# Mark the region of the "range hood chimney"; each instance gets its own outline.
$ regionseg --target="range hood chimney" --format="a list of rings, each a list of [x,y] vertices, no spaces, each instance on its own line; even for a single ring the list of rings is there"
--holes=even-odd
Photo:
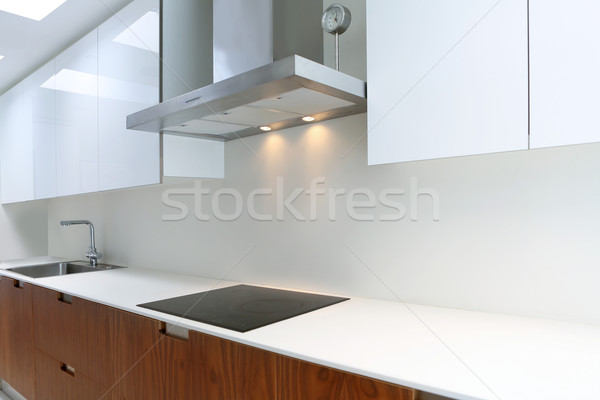
[[[319,23],[323,8],[322,0],[252,0],[212,0],[212,20],[206,20],[206,12],[202,22],[212,23],[212,40],[203,39],[198,42],[212,44],[211,48],[201,51],[212,58],[212,70],[205,68],[194,73],[203,74],[194,81],[213,83],[177,96],[127,117],[127,128],[138,130],[222,140],[229,140],[313,122],[366,112],[366,85],[363,81],[322,65],[323,57],[323,31]],[[163,45],[167,46],[169,42],[164,36],[168,33],[163,29]],[[163,72],[163,88],[167,76]],[[167,98],[174,93],[165,93]]]

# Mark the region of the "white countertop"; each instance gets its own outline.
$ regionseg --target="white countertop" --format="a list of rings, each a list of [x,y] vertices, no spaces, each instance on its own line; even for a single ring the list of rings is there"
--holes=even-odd
[[[536,399],[600,399],[600,326],[571,323],[385,301],[354,297],[344,302],[244,333],[237,332],[137,307],[136,304],[228,286],[239,283],[135,268],[130,268],[46,278],[31,279],[3,269],[23,265],[45,263],[56,259],[46,257],[0,263],[0,274],[159,320],[301,359],[449,397],[463,399],[531,400]]]

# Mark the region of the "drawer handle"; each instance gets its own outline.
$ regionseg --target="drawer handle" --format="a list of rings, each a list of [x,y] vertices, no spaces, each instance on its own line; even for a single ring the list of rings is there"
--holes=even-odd
[[[23,289],[24,285],[24,283],[23,282],[18,280],[14,280],[13,283],[14,287],[19,289]]]
[[[160,324],[159,332],[161,335],[185,341],[189,340],[189,330],[183,328],[176,325],[162,322]]]
[[[62,371],[71,376],[71,377],[75,377],[75,369],[72,367],[66,364],[61,362],[60,367],[61,371]]]
[[[64,293],[58,293],[58,301],[68,304],[72,304],[72,296]]]

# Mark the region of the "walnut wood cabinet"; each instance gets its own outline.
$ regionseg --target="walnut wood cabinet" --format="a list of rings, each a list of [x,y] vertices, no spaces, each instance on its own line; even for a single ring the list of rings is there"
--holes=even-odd
[[[98,398],[123,400],[128,399],[185,399],[190,391],[186,384],[190,382],[187,361],[190,352],[186,341],[165,335],[161,322],[75,297],[70,297],[55,291],[37,287],[33,288],[35,346],[38,350],[38,363],[37,384],[39,393],[51,393],[50,399],[82,399],[82,391],[90,390],[86,396],[94,397],[100,391]]]
[[[204,399],[285,400],[326,400],[330,399],[343,400],[416,400],[416,390],[340,371],[320,365],[310,363],[201,333],[190,332],[190,341],[193,353],[194,399]]]
[[[110,378],[114,383],[108,390],[107,399],[157,399],[162,397],[157,395],[161,385],[156,375],[160,375],[160,366],[154,356],[156,352],[155,346],[158,340],[158,322],[124,312],[117,312],[113,311],[111,321],[112,325],[111,332],[111,345],[108,351],[113,359],[114,369],[109,372]]]
[[[416,390],[344,372],[319,365],[281,356],[280,367],[281,371],[280,380],[280,398],[288,400],[321,399],[362,400],[370,399],[381,400],[416,400]]]
[[[113,376],[114,384],[107,393],[105,398],[119,400],[153,399],[160,400],[174,399],[191,400],[191,372],[189,366],[190,355],[191,351],[187,340],[169,336],[165,331],[164,324],[158,321],[133,314],[113,309],[112,332],[113,338],[111,348],[113,358],[114,370]]]
[[[190,331],[190,341],[193,353],[192,374],[194,378],[193,385],[194,399],[236,399],[259,400],[277,400],[277,356],[272,353],[208,335]]]
[[[34,286],[32,292],[33,303],[34,343],[36,350],[36,387],[38,399],[73,399],[100,398],[103,390],[111,385],[112,380],[108,373],[112,368],[112,360],[107,350],[110,346],[109,325],[109,308],[99,304],[75,297],[71,297],[52,290]]]
[[[10,384],[13,388],[31,400],[35,399],[35,379],[33,374],[35,363],[33,344],[32,300],[31,295],[32,286],[6,277],[0,277],[0,377]]]
[[[32,291],[34,307],[34,342],[37,349],[51,356],[82,374],[106,386],[110,384],[105,372],[110,370],[112,360],[106,350],[109,346],[109,308],[99,304],[75,297],[70,297],[55,291],[34,286]]]
[[[36,376],[36,384],[37,400],[97,400],[102,398],[103,390],[102,386],[88,377],[62,362],[40,350],[36,350],[35,354]]]
[[[0,326],[5,327],[0,338],[0,376],[28,399],[47,400],[94,400],[98,399],[123,400],[230,400],[316,400],[320,399],[353,400],[415,400],[415,390],[329,368],[194,331],[187,331],[189,338],[172,337],[162,322],[29,284],[21,285],[13,279],[2,277],[0,281]]]

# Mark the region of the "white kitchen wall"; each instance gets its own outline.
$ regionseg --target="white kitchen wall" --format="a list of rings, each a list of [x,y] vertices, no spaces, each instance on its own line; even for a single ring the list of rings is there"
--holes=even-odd
[[[0,206],[0,261],[21,258],[47,255],[48,250],[47,205],[45,201],[34,201],[25,203],[13,204]]]
[[[586,322],[600,323],[600,179],[600,144],[595,144],[367,167],[366,114],[225,143],[225,179],[175,186],[155,186],[50,200],[48,207],[49,254],[81,258],[89,245],[86,227],[59,227],[59,219],[90,218],[97,225],[97,247],[106,257],[101,261],[254,283],[426,304]],[[365,79],[364,24],[364,0],[341,1],[353,11],[353,25],[341,38],[341,70]],[[232,194],[239,193],[242,216],[232,221],[220,221],[211,210],[224,217],[235,213]],[[283,201],[297,189],[303,191],[292,204],[305,220],[297,220]],[[373,193],[377,207],[347,208],[347,199],[370,203],[366,193]],[[322,194],[314,195],[314,221],[311,217],[311,181]],[[400,203],[399,210],[384,205],[378,196],[384,193],[384,201]],[[330,65],[332,48],[325,41],[325,62]],[[188,208],[188,216],[176,222],[182,204]],[[401,216],[405,208],[406,215],[398,221],[381,221],[387,216]],[[258,221],[270,214],[274,220]],[[439,214],[434,211],[433,204],[439,204]],[[351,192],[362,187],[362,195]],[[197,194],[210,188],[211,194]]]
[[[226,180],[202,181],[200,189],[210,189],[212,193],[197,195],[203,208],[196,207],[190,186],[159,186],[49,200],[49,251],[53,256],[82,257],[88,245],[87,229],[59,227],[59,219],[90,218],[97,224],[97,248],[106,254],[103,261],[255,283],[469,309],[600,323],[600,245],[600,182],[596,177],[600,166],[600,144],[596,144],[366,167],[365,114],[232,142],[226,144]],[[355,188],[365,188],[378,195],[387,189],[405,189],[405,194],[386,197],[406,207],[406,215],[399,221],[378,221],[382,216],[401,213],[385,205],[354,210],[358,217],[373,214],[375,221],[356,221],[346,212],[346,202]],[[314,178],[323,177],[317,188],[326,190],[326,194],[316,196],[315,221],[310,220],[310,196],[303,192],[292,204],[306,221],[297,220],[286,206],[278,219],[277,193],[278,177],[281,181],[281,203],[297,188],[309,190]],[[242,197],[242,215],[234,221],[219,221],[212,212],[214,199],[221,200],[214,211],[233,216],[232,196],[215,192],[220,187],[239,191]],[[189,215],[181,221],[162,221],[180,215],[180,204],[163,205],[163,195],[168,195],[167,201],[187,204]],[[345,189],[347,193],[336,196],[335,221],[330,220],[331,189]],[[272,188],[272,194],[257,195],[254,205],[248,203],[248,194],[258,188]],[[261,221],[250,218],[247,209],[274,216],[272,221]],[[439,202],[439,221],[435,221],[432,204],[436,194]],[[194,214],[206,214],[210,221],[200,221]],[[358,194],[355,199],[364,201],[367,196]]]

